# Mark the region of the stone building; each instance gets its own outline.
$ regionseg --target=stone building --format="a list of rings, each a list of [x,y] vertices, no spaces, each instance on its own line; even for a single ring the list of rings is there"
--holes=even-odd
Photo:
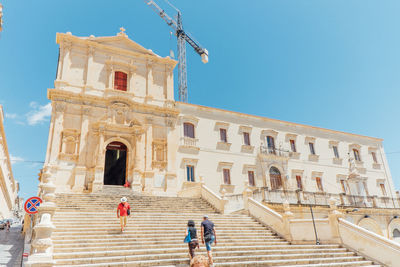
[[[338,199],[342,208],[353,213],[349,220],[369,221],[377,209],[383,215],[372,222],[363,223],[368,227],[381,229],[380,234],[393,238],[400,234],[399,204],[386,158],[381,139],[293,123],[174,101],[173,70],[177,62],[169,57],[162,57],[130,40],[123,30],[114,37],[77,37],[69,33],[56,35],[60,50],[55,88],[47,91],[53,106],[45,164],[43,170],[55,177],[56,192],[75,192],[88,193],[100,191],[104,185],[129,186],[134,191],[144,194],[176,196],[197,183],[202,182],[213,191],[232,199],[248,187],[266,203],[277,204],[287,201],[293,205],[300,205],[298,217],[302,217],[301,205],[321,206],[321,216],[324,216],[323,206],[327,204],[330,197]]]
[[[14,216],[14,212],[17,208],[17,202],[18,196],[19,186],[18,182],[14,180],[11,165],[10,156],[8,150],[4,128],[4,117],[3,108],[0,104],[0,189],[1,187],[0,196],[0,219],[10,218]]]

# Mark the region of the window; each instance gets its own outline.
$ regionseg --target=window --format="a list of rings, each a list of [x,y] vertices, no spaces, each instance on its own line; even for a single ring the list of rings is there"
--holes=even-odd
[[[243,134],[244,142],[245,145],[250,146],[250,136],[248,132],[244,132]]]
[[[296,149],[295,140],[290,140],[291,151],[294,152],[296,152]]]
[[[373,160],[374,163],[379,163],[377,161],[376,152],[371,152],[371,153]]]
[[[190,123],[184,123],[184,135],[185,137],[194,138],[195,134],[194,136],[194,125]]]
[[[194,166],[190,165],[187,165],[186,167],[187,177],[187,181],[189,182],[193,182],[195,181],[194,176]]]
[[[346,185],[344,180],[340,180],[341,186],[342,188],[342,192],[345,193],[346,193],[347,189],[346,191]]]
[[[271,136],[267,136],[267,140],[268,152],[271,153],[275,153],[275,147],[274,138]]]
[[[313,155],[315,155],[314,143],[310,142],[309,143],[310,153]]]
[[[320,177],[316,177],[316,181],[317,187],[319,191],[323,191],[323,187],[321,178]]]
[[[387,196],[386,189],[385,190],[385,186],[382,182],[380,185],[380,186],[382,193],[383,196]]]
[[[230,169],[223,169],[224,183],[225,184],[229,185],[231,184],[230,177]]]
[[[300,175],[296,175],[297,189],[302,190],[303,190],[301,176]]]
[[[254,171],[248,171],[248,175],[249,185],[251,186],[255,186]]]
[[[339,156],[338,147],[337,146],[333,146],[332,148],[334,153],[335,158],[341,158]]]
[[[226,129],[222,128],[220,128],[220,138],[221,142],[223,142],[227,143],[227,134]]]
[[[115,71],[114,82],[114,89],[123,91],[127,91],[127,74],[123,72],[117,71],[116,73]]]
[[[357,149],[353,149],[354,157],[356,161],[361,161],[360,155],[358,150]]]
[[[158,146],[157,148],[156,146],[156,161],[164,161],[164,148],[162,146]]]
[[[282,186],[282,180],[280,171],[275,167],[271,167],[269,172],[270,176],[271,189],[273,190],[280,189]]]

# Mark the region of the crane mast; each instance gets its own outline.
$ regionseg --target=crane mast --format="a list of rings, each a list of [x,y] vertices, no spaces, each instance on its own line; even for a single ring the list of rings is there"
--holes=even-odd
[[[200,46],[189,34],[184,31],[182,21],[182,15],[180,11],[171,5],[177,12],[177,20],[172,19],[169,15],[152,0],[144,0],[169,26],[173,28],[177,37],[178,66],[178,77],[179,97],[179,101],[184,102],[188,102],[187,83],[187,78],[186,55],[186,42],[190,44],[193,48],[201,57],[203,63],[208,63],[208,51]]]

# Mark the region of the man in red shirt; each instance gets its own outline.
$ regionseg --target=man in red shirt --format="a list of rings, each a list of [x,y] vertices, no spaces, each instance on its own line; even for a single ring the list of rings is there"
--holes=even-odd
[[[121,204],[120,202],[117,208],[117,217],[120,218],[121,232],[125,229],[123,228],[126,227],[127,221],[127,216],[130,215],[130,207],[128,203],[127,204],[127,199],[128,198],[125,197],[121,198]]]

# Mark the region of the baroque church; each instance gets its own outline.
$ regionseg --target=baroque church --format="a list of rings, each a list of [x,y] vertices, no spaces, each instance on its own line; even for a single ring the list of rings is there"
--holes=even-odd
[[[348,212],[348,220],[392,240],[400,237],[400,221],[396,212],[400,205],[394,186],[381,139],[256,116],[174,101],[173,69],[178,62],[168,57],[161,57],[128,38],[123,30],[115,36],[107,37],[78,37],[68,33],[58,33],[56,39],[60,49],[54,88],[48,89],[47,95],[52,104],[52,112],[46,157],[42,172],[51,175],[56,188],[56,193],[73,193],[90,194],[102,191],[106,187],[126,187],[139,194],[158,196],[184,196],[186,192],[200,183],[204,184],[214,192],[230,201],[230,208],[234,211],[237,197],[245,190],[250,190],[263,201],[280,210],[284,201],[296,206],[295,217],[306,218],[302,205],[326,205],[331,197],[336,198],[344,212]],[[324,214],[325,210],[321,208],[316,214]],[[382,214],[374,216],[376,209]]]

